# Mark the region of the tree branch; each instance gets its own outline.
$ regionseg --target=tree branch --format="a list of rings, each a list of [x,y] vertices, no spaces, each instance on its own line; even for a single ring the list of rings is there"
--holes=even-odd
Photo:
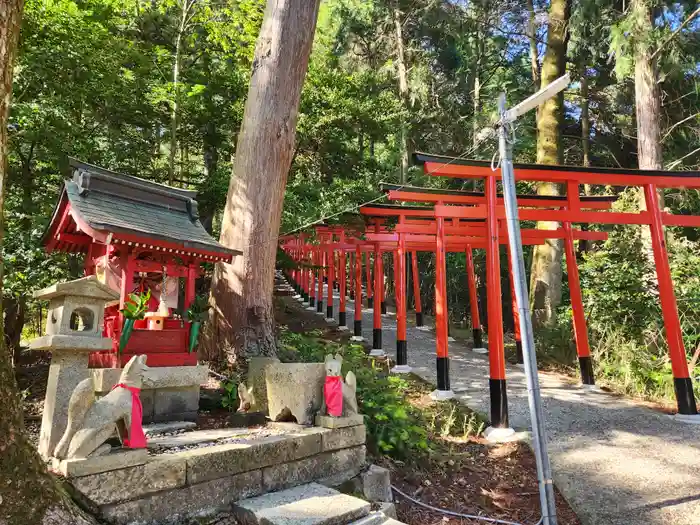
[[[680,121],[673,124],[667,131],[662,138],[661,141],[662,142],[670,135],[675,128],[684,123],[698,116],[700,116],[700,112],[698,112]]]
[[[680,158],[672,162],[667,165],[667,169],[671,169],[682,163],[683,160],[692,155],[696,153],[700,152],[700,147],[699,147]]]
[[[700,14],[700,8],[698,8],[686,18],[676,30],[664,41],[662,45],[658,47],[651,56],[649,61],[653,60],[683,29],[687,24],[691,22],[694,18]]]

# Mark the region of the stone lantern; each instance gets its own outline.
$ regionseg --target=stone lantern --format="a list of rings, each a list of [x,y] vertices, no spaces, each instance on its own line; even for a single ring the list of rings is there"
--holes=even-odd
[[[43,458],[49,458],[66,428],[68,403],[74,389],[80,381],[89,377],[88,362],[88,352],[112,349],[112,340],[103,336],[104,314],[105,304],[120,300],[119,293],[99,282],[95,275],[72,281],[59,283],[34,293],[35,298],[49,301],[45,335],[30,342],[30,350],[51,351],[51,361],[43,413],[39,444],[39,451]]]

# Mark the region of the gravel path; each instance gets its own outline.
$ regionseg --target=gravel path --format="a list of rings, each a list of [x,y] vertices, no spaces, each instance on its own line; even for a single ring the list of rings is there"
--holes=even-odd
[[[700,425],[681,424],[666,415],[613,394],[584,392],[568,377],[541,372],[540,378],[550,455],[555,483],[585,525],[700,525]],[[469,407],[485,415],[489,413],[488,357],[472,353],[470,342],[458,341],[448,345],[451,356],[451,386],[457,397]],[[409,364],[417,375],[435,384],[435,333],[420,331],[409,325],[407,337]],[[510,424],[517,430],[526,430],[530,428],[525,375],[519,368],[507,365]],[[395,356],[396,321],[393,316],[382,318],[384,351]],[[372,311],[366,308],[363,312],[363,336],[372,343]],[[354,303],[347,300],[348,327],[352,327]],[[336,296],[334,311],[337,320],[338,300]]]

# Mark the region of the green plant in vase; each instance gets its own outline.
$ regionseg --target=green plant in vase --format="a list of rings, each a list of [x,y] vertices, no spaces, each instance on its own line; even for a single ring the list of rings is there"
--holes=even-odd
[[[191,324],[190,328],[189,349],[189,353],[192,352],[197,343],[202,323],[208,318],[208,313],[211,307],[208,302],[208,297],[204,296],[196,296],[187,311],[187,318]]]
[[[135,321],[144,319],[145,315],[148,310],[148,304],[151,297],[150,289],[143,293],[135,293],[129,294],[128,298],[124,306],[120,311],[122,313],[124,320],[120,336],[119,353],[123,351],[133,331]]]

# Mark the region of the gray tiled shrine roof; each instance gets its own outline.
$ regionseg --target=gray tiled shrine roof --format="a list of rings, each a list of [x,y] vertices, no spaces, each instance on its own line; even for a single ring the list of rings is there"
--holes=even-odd
[[[200,222],[195,198],[196,192],[174,188],[135,177],[117,173],[72,159],[73,178],[66,181],[57,209],[57,213],[66,197],[72,208],[87,225],[94,230],[105,233],[111,233],[118,238],[120,234],[145,239],[156,244],[163,242],[177,245],[185,249],[211,251],[221,254],[238,255],[240,251],[224,247],[208,234]],[[60,218],[54,215],[52,224]]]

